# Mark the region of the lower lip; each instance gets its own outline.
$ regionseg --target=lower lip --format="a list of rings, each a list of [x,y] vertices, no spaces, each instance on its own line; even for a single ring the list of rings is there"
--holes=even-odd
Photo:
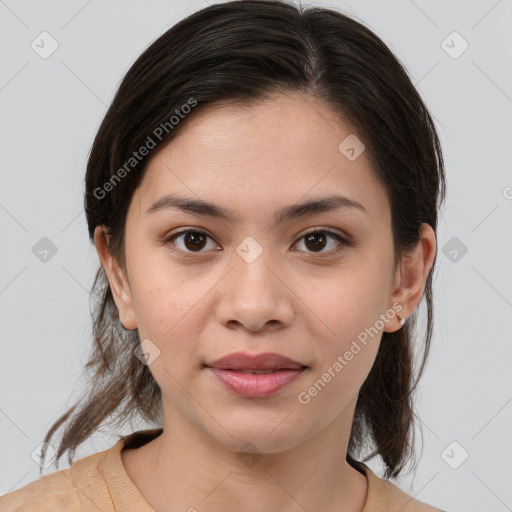
[[[281,370],[267,374],[248,374],[230,370],[225,370],[208,367],[217,378],[221,381],[232,391],[244,398],[266,398],[276,393],[282,388],[296,379],[305,369],[291,369]]]

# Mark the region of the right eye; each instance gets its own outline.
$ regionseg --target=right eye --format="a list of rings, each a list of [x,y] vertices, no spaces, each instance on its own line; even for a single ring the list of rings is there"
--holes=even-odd
[[[206,252],[200,250],[205,247],[205,241],[208,239],[213,240],[208,234],[202,231],[190,229],[186,229],[175,233],[165,238],[165,244],[172,244],[178,247],[179,250],[189,254],[192,253]]]

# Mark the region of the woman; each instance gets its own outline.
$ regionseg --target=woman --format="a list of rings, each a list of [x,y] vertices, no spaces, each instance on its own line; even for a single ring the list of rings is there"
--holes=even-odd
[[[85,202],[89,233],[101,261],[93,291],[102,295],[100,305],[94,312],[94,351],[87,367],[93,374],[83,399],[55,422],[44,440],[49,443],[59,426],[66,425],[55,461],[67,451],[70,464],[75,449],[107,422],[119,425],[137,415],[158,426],[122,437],[110,449],[94,454],[1,498],[2,510],[144,510],[432,511],[439,510],[410,497],[389,481],[378,477],[361,459],[381,458],[386,478],[398,476],[413,458],[413,394],[428,354],[433,327],[432,279],[436,254],[437,211],[445,196],[445,177],[440,144],[431,116],[399,61],[373,32],[349,17],[329,9],[296,7],[285,2],[248,0],[212,5],[179,22],[148,47],[126,74],[96,136],[87,165]],[[413,372],[412,346],[417,307],[424,296],[429,316],[419,371]]]

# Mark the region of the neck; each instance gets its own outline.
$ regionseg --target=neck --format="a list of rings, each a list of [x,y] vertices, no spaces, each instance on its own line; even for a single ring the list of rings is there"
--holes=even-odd
[[[234,450],[223,445],[203,430],[188,422],[177,410],[164,407],[164,428],[162,434],[142,447],[122,452],[123,462],[129,475],[151,507],[157,510],[222,510],[227,512],[251,509],[257,512],[276,510],[319,512],[344,510],[350,512],[362,511],[366,500],[367,482],[364,475],[347,463],[346,456],[355,403],[347,411],[343,411],[326,428],[286,451],[261,454],[255,444],[243,445],[245,450]]]

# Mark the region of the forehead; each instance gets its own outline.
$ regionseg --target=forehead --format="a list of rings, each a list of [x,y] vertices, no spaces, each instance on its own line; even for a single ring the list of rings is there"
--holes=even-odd
[[[153,157],[147,168],[142,182],[135,193],[141,214],[163,195],[169,193],[194,196],[233,210],[254,215],[276,209],[268,205],[286,205],[301,202],[308,198],[334,194],[342,194],[364,204],[371,219],[386,221],[389,207],[384,189],[374,176],[364,151],[354,160],[348,159],[339,147],[345,140],[352,141],[357,135],[336,113],[310,95],[292,92],[285,94],[276,94],[266,99],[249,103],[233,103],[197,112],[187,122],[186,129]]]

